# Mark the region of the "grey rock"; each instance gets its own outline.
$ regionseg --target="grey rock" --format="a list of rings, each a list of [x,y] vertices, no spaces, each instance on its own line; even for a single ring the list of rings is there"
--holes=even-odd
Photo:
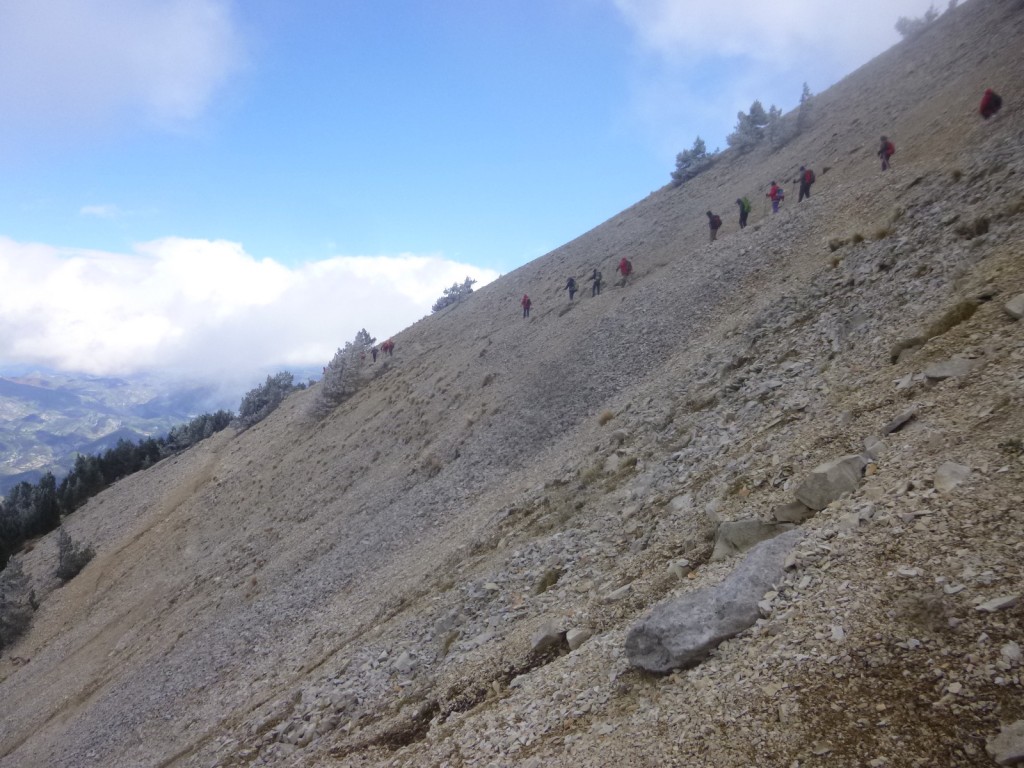
[[[760,617],[758,603],[772,586],[782,578],[786,555],[802,537],[802,531],[792,530],[755,546],[729,575],[720,584],[695,591],[659,604],[630,628],[625,645],[627,655],[631,664],[651,672],[663,673],[697,664],[722,642],[749,627]]]
[[[997,611],[1004,610],[1015,607],[1018,603],[1020,599],[1020,595],[1014,594],[994,598],[981,604],[976,606],[976,610],[982,612],[993,613]]]
[[[531,647],[534,652],[539,653],[543,653],[554,648],[561,646],[565,641],[566,637],[566,633],[560,629],[557,625],[552,622],[546,622],[537,629],[531,636]]]
[[[1024,763],[1024,720],[1019,720],[1009,725],[1004,725],[998,734],[986,740],[986,751],[998,765],[1005,766],[1018,765]]]
[[[1019,294],[1006,303],[1004,306],[1005,311],[1010,315],[1018,320],[1024,317],[1024,294]]]
[[[772,512],[773,516],[777,521],[796,524],[800,524],[814,516],[815,511],[799,501],[794,500],[785,504],[779,505],[773,508]]]
[[[863,469],[866,463],[860,454],[851,454],[831,461],[816,467],[798,488],[795,495],[797,499],[811,509],[818,510],[824,509],[832,501],[857,489],[860,483]]]
[[[949,378],[958,378],[967,375],[976,365],[975,361],[960,357],[954,357],[946,361],[934,364],[925,369],[924,374],[927,379],[935,381],[943,380]]]
[[[674,512],[679,513],[692,511],[694,507],[693,497],[691,493],[686,493],[675,497],[671,500],[669,505]]]
[[[884,440],[874,436],[870,436],[865,438],[863,442],[865,455],[873,461],[878,461],[885,453],[888,447]]]
[[[566,633],[566,640],[571,651],[575,650],[582,646],[586,641],[592,637],[592,633],[589,629],[573,628]]]
[[[756,544],[776,536],[792,528],[790,523],[770,523],[755,519],[749,519],[722,523],[717,527],[714,550],[711,557],[711,561],[720,561],[753,548]]]
[[[883,428],[883,434],[887,435],[900,430],[904,426],[911,420],[916,417],[916,407],[911,407],[902,412],[886,424]]]
[[[946,461],[937,468],[933,480],[933,484],[936,489],[942,492],[949,492],[962,483],[970,476],[971,470],[969,467],[953,462]]]

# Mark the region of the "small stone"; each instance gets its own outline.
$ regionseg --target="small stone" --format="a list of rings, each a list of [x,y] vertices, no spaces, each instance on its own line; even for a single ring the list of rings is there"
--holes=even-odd
[[[631,585],[627,584],[605,595],[603,598],[603,603],[611,603],[619,601],[629,595],[632,589]]]
[[[975,367],[975,361],[960,357],[954,357],[946,361],[934,364],[928,367],[924,372],[925,377],[930,380],[939,381],[951,378],[957,378],[965,376]]]
[[[1020,645],[1014,641],[1010,641],[1001,648],[1001,655],[1006,659],[1012,663],[1020,663],[1022,658],[1022,651]]]
[[[934,487],[941,492],[947,493],[962,483],[970,476],[971,470],[969,467],[953,462],[948,461],[940,465],[936,470],[933,482]]]
[[[903,428],[908,422],[916,417],[917,411],[916,407],[912,407],[897,415],[883,427],[882,432],[886,435],[896,432]]]
[[[572,628],[566,634],[566,640],[569,646],[570,650],[576,650],[592,637],[592,630],[581,628]]]
[[[998,765],[1005,766],[1017,765],[1024,762],[1024,720],[1018,720],[1012,724],[1003,726],[998,734],[986,740],[986,751],[995,761]]]
[[[1024,294],[1019,294],[1004,304],[1004,310],[1011,316],[1019,320],[1024,316]]]
[[[992,599],[981,604],[975,608],[979,611],[993,613],[997,611],[1009,609],[1017,605],[1021,595],[1008,595]]]

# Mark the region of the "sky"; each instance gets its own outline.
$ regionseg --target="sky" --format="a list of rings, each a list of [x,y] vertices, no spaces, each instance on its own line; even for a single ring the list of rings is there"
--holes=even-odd
[[[893,26],[899,16],[921,17],[930,0],[734,0],[728,3],[673,0],[0,0],[0,370],[29,366],[110,376],[157,371],[212,380],[229,372],[258,377],[283,368],[322,365],[362,327],[381,340],[425,316],[444,288],[471,275],[480,286],[579,236],[667,183],[677,154],[701,135],[709,149],[723,147],[738,113],[757,99],[788,111],[796,106],[804,83],[818,93],[899,40]]]

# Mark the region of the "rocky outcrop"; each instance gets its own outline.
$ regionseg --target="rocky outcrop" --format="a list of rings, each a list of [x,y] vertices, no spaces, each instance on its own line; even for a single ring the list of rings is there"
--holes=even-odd
[[[796,499],[812,510],[823,510],[829,503],[857,489],[860,484],[862,472],[867,462],[858,453],[838,458],[815,467],[796,491]]]
[[[803,534],[798,530],[793,530],[757,545],[720,584],[704,588],[658,605],[630,629],[626,639],[626,652],[630,663],[650,672],[665,673],[697,664],[723,641],[738,634],[752,625],[759,616],[758,603],[782,576],[786,556]]]

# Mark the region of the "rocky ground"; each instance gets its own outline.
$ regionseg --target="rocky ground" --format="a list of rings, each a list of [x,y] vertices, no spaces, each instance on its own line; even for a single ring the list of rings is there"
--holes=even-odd
[[[73,536],[96,545],[98,556],[78,578],[56,590],[53,536],[21,556],[42,600],[32,631],[0,660],[0,766],[659,765],[886,766],[993,765],[1021,749],[1024,568],[1024,326],[1018,319],[1024,284],[1024,120],[1011,99],[993,123],[982,123],[972,110],[985,85],[1020,94],[1024,7],[1012,0],[972,0],[816,98],[814,128],[784,148],[727,160],[682,187],[663,189],[601,226],[397,336],[396,356],[368,372],[365,388],[321,424],[309,416],[316,388],[292,396],[267,420],[241,435],[224,434],[109,489],[66,522]],[[769,589],[756,588],[750,626],[696,659],[656,675],[637,665],[635,634],[661,612],[737,578],[756,538],[786,529]],[[746,231],[735,229],[732,201],[742,193],[759,200],[768,179],[789,179],[803,162],[818,171],[813,197],[774,216],[757,207]],[[813,501],[806,484],[820,464],[853,456],[853,480]],[[568,304],[562,288],[571,273],[584,286],[594,265],[607,276],[604,293]],[[898,142],[895,168],[880,174],[873,153],[882,131]],[[729,212],[718,242],[707,244],[706,209]],[[612,284],[619,256],[631,258],[638,272],[625,287]],[[533,297],[532,319],[519,318],[518,297]]]

